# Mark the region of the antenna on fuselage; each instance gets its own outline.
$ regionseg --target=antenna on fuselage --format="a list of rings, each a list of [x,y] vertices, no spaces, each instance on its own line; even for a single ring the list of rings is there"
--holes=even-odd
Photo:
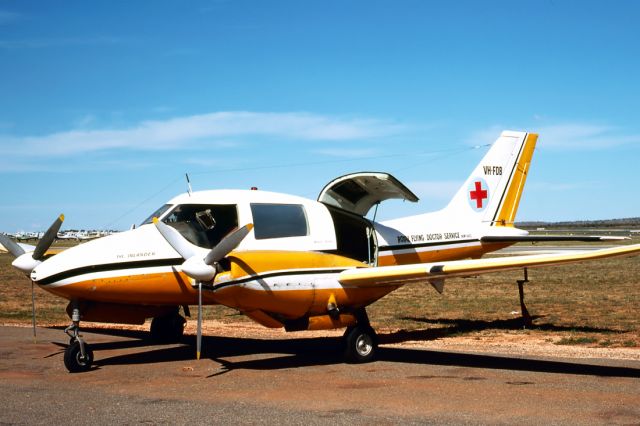
[[[190,181],[188,174],[189,173],[185,173],[186,179],[187,180],[188,192],[188,193],[190,197],[192,193],[192,189]]]

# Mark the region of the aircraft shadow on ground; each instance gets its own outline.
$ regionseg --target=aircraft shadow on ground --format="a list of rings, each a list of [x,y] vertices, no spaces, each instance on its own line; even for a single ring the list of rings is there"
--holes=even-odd
[[[524,328],[524,320],[520,317],[509,319],[503,319],[487,321],[483,320],[429,318],[403,317],[402,319],[414,322],[437,325],[446,325],[443,327],[438,327],[426,329],[412,330],[400,330],[396,332],[386,334],[381,332],[380,337],[380,343],[387,343],[388,344],[419,340],[433,340],[450,336],[486,330],[522,330]],[[571,331],[575,332],[608,333],[620,333],[620,330],[582,326],[562,326],[546,323],[538,324],[534,324],[526,326],[526,330],[535,330],[564,332]],[[531,316],[532,322],[545,317],[543,316]]]
[[[341,352],[341,338],[329,337],[274,340],[209,336],[203,338],[202,354],[204,358],[222,364],[220,370],[209,377],[230,373],[235,370],[274,370],[338,364],[344,363]],[[382,346],[378,350],[378,361],[432,365],[568,374],[616,377],[627,377],[640,378],[640,368],[635,368],[597,365],[567,361],[545,360],[538,359],[429,350],[386,347]],[[95,355],[95,365],[99,368],[112,365],[128,365],[183,361],[195,361],[195,336],[185,336],[183,344],[160,346],[149,342],[142,344],[128,340],[119,342],[91,344]],[[149,345],[149,350],[121,355],[108,356],[100,350],[116,347],[121,348],[142,346]],[[394,341],[392,333],[381,336]],[[234,358],[251,356],[251,359],[234,359]]]
[[[96,351],[121,349],[150,346],[157,344],[150,340],[148,331],[117,329],[95,328],[87,327],[82,329],[80,334],[89,333],[128,338],[130,340],[124,340],[105,342],[88,342],[91,346],[92,350]],[[45,327],[45,328],[64,330],[66,327],[58,326]],[[66,347],[67,343],[52,342],[56,345]],[[62,339],[68,341],[65,335]]]

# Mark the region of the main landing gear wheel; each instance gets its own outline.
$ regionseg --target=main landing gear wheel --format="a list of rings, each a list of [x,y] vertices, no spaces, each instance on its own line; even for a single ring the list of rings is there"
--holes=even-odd
[[[88,344],[76,340],[67,347],[64,354],[64,364],[68,371],[72,373],[84,372],[89,370],[93,362],[93,353]],[[82,344],[84,347],[84,357],[82,354]]]
[[[177,343],[182,339],[186,322],[185,318],[177,313],[158,317],[154,317],[151,323],[150,329],[151,339],[158,343]]]
[[[348,327],[344,336],[344,352],[345,360],[350,363],[364,363],[372,361],[375,357],[377,346],[377,337],[375,332],[372,327],[366,325],[364,326],[358,325],[354,327]]]

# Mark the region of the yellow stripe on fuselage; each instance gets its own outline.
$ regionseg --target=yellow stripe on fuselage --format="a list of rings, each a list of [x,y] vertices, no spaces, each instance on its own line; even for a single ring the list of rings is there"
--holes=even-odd
[[[43,286],[45,290],[70,300],[90,300],[94,301],[127,304],[168,305],[197,304],[197,290],[191,285],[191,281],[184,273],[179,273],[174,270],[170,272],[162,272],[142,274],[121,275],[96,278],[90,278],[71,283],[52,286]],[[215,303],[212,299],[208,303]]]
[[[333,295],[340,304],[362,304],[371,299],[377,299],[396,287],[368,294],[362,291],[341,289],[337,281],[334,288],[321,288],[331,286],[331,280],[321,284],[315,284],[314,280],[321,275],[336,275],[342,270],[354,267],[367,267],[363,263],[346,257],[331,254],[311,252],[255,251],[232,253],[228,258],[231,264],[231,271],[218,274],[213,285],[225,285],[219,290],[203,292],[203,304],[221,304],[240,309],[260,309],[294,315],[301,311],[326,311],[327,300]],[[174,268],[167,268],[167,272],[129,274],[123,275],[124,270],[116,270],[95,275],[80,276],[70,282],[42,287],[48,291],[68,299],[127,304],[164,305],[197,304],[197,291],[189,277]],[[275,278],[293,273],[290,287],[275,290],[269,287],[248,288],[252,282],[265,282],[266,277]],[[301,272],[296,276],[295,271]]]

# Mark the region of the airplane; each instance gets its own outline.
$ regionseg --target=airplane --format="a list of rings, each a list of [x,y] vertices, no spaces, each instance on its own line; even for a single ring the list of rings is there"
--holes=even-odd
[[[98,238],[102,236],[99,232],[91,232],[81,231],[76,234],[76,239],[79,241],[84,241],[93,239]]]
[[[80,321],[141,324],[151,317],[150,334],[158,342],[177,342],[182,337],[186,320],[179,311],[190,317],[190,306],[197,305],[196,359],[201,355],[202,305],[219,304],[234,308],[263,326],[291,331],[345,328],[343,351],[346,361],[356,363],[374,360],[378,340],[367,315],[366,307],[405,284],[428,283],[442,293],[446,279],[509,270],[524,270],[524,279],[518,281],[524,318],[522,284],[527,282],[527,268],[620,256],[638,255],[640,244],[574,252],[487,258],[481,256],[522,241],[605,241],[619,238],[591,236],[537,236],[513,226],[538,134],[504,130],[446,207],[439,211],[379,222],[365,218],[369,211],[388,198],[418,202],[418,197],[389,173],[366,172],[349,174],[333,180],[322,189],[317,200],[259,190],[215,190],[183,193],[154,211],[138,228],[90,241],[49,257],[47,253],[63,221],[62,215],[53,223],[33,251],[27,251],[4,236],[0,241],[16,257],[12,265],[26,274],[41,288],[69,300],[67,312],[73,322],[64,330],[71,339],[63,360],[70,373],[90,370],[94,354],[80,334]]]
[[[15,239],[18,241],[24,241],[37,240],[42,237],[42,233],[36,232],[19,232],[15,234]]]
[[[97,232],[75,231],[67,231],[65,232],[58,232],[56,238],[56,239],[61,240],[68,240],[83,241],[98,238],[103,235]]]

